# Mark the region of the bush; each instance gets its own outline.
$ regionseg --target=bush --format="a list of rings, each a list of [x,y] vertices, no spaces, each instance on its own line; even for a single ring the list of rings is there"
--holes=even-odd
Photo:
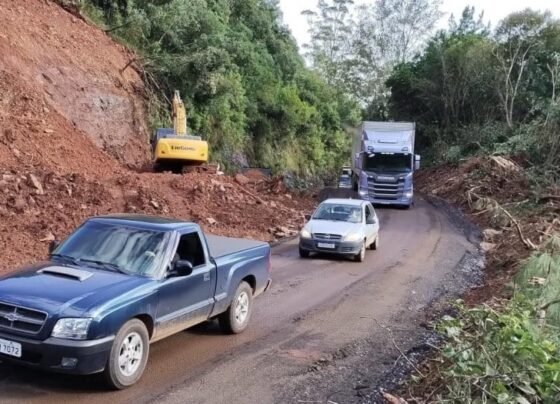
[[[538,325],[535,320],[535,312],[533,304],[519,294],[515,299],[498,308],[486,306],[469,309],[460,306],[457,318],[446,317],[438,329],[449,339],[442,353],[450,365],[444,372],[447,391],[439,397],[441,401],[460,403],[533,403],[537,402],[556,403],[560,400],[560,340],[558,330],[547,325]]]

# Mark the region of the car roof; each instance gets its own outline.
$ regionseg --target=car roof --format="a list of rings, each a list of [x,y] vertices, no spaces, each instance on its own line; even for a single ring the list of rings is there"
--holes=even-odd
[[[144,229],[164,231],[169,231],[192,227],[193,229],[198,226],[194,223],[179,219],[156,216],[136,214],[110,214],[108,215],[104,215],[92,217],[87,221],[92,221],[108,223],[116,225],[125,225],[143,228]]]
[[[356,206],[362,206],[366,201],[359,199],[353,199],[347,198],[349,199],[337,198],[330,198],[332,199],[327,199],[322,202],[323,203],[341,204],[345,205]]]

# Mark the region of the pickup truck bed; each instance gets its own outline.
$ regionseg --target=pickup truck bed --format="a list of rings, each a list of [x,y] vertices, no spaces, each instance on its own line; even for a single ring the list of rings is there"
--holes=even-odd
[[[267,245],[266,243],[252,240],[219,236],[211,235],[206,235],[207,242],[210,254],[215,259],[228,255],[244,251],[258,247],[262,247]]]

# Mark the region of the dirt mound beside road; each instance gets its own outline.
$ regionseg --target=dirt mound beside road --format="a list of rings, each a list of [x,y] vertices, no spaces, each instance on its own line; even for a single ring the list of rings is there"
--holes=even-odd
[[[126,212],[168,216],[197,222],[209,233],[237,237],[247,237],[267,241],[271,241],[296,234],[303,224],[304,216],[313,208],[313,201],[309,198],[283,194],[279,195],[271,191],[258,193],[251,185],[242,186],[231,177],[202,174],[189,175],[124,173],[111,179],[97,180],[78,174],[59,174],[52,171],[21,170],[17,171],[0,171],[0,249],[3,253],[0,265],[0,273],[31,261],[45,257],[49,240],[63,238],[89,216]]]

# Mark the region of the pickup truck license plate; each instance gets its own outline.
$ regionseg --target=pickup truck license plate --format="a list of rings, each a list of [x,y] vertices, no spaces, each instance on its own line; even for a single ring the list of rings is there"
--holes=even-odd
[[[0,339],[0,353],[20,358],[22,354],[21,344],[15,342],[2,339]]]
[[[318,243],[318,247],[320,248],[331,249],[335,249],[335,244],[331,243]]]

